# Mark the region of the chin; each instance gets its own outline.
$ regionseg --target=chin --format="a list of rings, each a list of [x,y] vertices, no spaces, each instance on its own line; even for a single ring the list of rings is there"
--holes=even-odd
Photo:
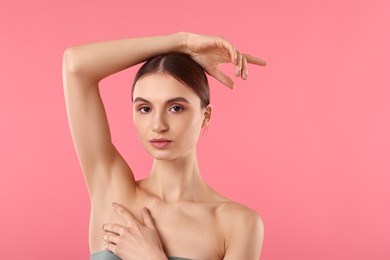
[[[186,157],[191,151],[192,150],[186,151],[173,151],[173,149],[161,150],[159,150],[151,148],[152,149],[147,149],[147,151],[155,160],[168,161],[176,160],[177,159]]]
[[[155,153],[149,153],[153,158],[155,160],[166,161],[170,161],[175,159],[179,157],[177,156],[172,155],[174,154],[168,153],[165,154],[161,153],[157,153],[153,152]]]
[[[172,160],[178,157],[177,154],[171,151],[167,150],[159,150],[152,148],[148,148],[150,149],[146,149],[149,154],[153,159],[158,160]]]

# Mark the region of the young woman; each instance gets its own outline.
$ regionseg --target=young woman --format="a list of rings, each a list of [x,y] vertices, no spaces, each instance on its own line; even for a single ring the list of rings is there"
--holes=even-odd
[[[89,231],[91,258],[95,260],[122,259],[201,259],[250,260],[259,259],[263,238],[263,223],[257,213],[220,195],[207,185],[201,177],[196,156],[196,145],[201,129],[207,126],[211,117],[211,110],[206,72],[230,88],[235,88],[232,79],[220,72],[218,66],[223,63],[234,63],[236,76],[247,80],[248,70],[247,63],[265,65],[265,61],[236,50],[235,46],[224,38],[181,32],[169,35],[102,42],[68,48],[64,53],[63,72],[65,98],[71,132],[91,200],[91,211]],[[108,76],[147,60],[138,72],[134,81],[132,96],[134,125],[140,141],[153,158],[153,165],[147,178],[136,181],[131,169],[112,143],[108,122],[98,87],[99,81]]]

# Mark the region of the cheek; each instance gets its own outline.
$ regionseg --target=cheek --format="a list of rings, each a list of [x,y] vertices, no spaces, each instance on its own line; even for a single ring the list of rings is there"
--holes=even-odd
[[[137,134],[139,138],[146,133],[147,123],[147,121],[136,116],[134,116],[133,119],[133,124]]]
[[[190,116],[192,117],[187,117],[187,118],[178,122],[177,121],[176,129],[180,129],[180,131],[182,134],[183,138],[188,138],[195,139],[199,136],[201,127],[201,122],[198,116]]]

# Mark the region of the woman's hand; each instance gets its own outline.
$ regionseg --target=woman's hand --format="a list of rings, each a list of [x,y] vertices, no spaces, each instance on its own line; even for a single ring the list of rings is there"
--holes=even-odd
[[[186,33],[186,36],[182,44],[183,51],[191,56],[197,63],[201,65],[206,72],[228,87],[234,89],[234,84],[233,80],[221,72],[218,68],[220,64],[232,62],[235,66],[235,75],[243,79],[247,79],[248,73],[248,69],[247,64],[249,63],[264,66],[266,65],[266,61],[248,54],[244,54],[238,51],[234,45],[222,37],[219,37]]]
[[[105,240],[105,248],[111,251],[123,260],[138,259],[168,259],[164,252],[156,227],[148,209],[144,208],[142,212],[143,220],[144,223],[140,223],[135,217],[122,206],[116,203],[113,203],[113,208],[125,222],[126,226],[113,223],[104,224],[102,228],[104,231],[103,239]]]

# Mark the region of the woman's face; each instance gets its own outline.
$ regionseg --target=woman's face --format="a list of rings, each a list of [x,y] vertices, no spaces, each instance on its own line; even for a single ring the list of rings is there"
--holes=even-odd
[[[172,160],[186,155],[191,152],[194,152],[201,128],[207,124],[210,117],[211,107],[201,109],[201,102],[199,97],[188,87],[168,74],[151,74],[143,77],[138,80],[135,85],[133,95],[133,120],[138,137],[145,148],[156,160]]]

